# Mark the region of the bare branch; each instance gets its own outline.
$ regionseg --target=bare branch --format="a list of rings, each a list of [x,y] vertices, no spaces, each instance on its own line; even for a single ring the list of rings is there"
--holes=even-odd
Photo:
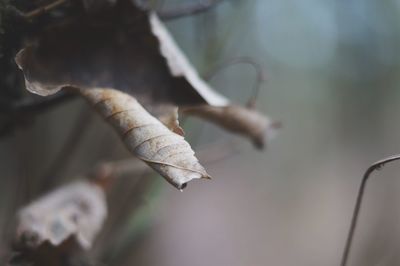
[[[170,20],[184,17],[194,15],[205,12],[223,2],[225,0],[202,0],[201,2],[186,5],[181,7],[169,10],[161,10],[157,12],[160,18],[164,20]]]
[[[68,1],[69,0],[57,0],[45,6],[40,7],[25,14],[24,15],[25,18],[27,19],[31,19],[38,16],[42,15],[54,9]]]
[[[89,176],[93,181],[99,185],[106,191],[112,184],[115,177],[132,176],[132,175],[139,176],[153,172],[151,168],[143,162],[135,158],[128,158],[130,159],[125,159],[117,161],[105,162],[101,163],[93,169]]]
[[[362,203],[366,185],[369,178],[372,173],[376,170],[380,170],[385,164],[399,160],[400,160],[400,154],[385,158],[374,163],[367,169],[363,176],[358,192],[355,206],[353,211],[352,218],[346,242],[341,261],[341,266],[346,266],[347,264],[354,235]]]

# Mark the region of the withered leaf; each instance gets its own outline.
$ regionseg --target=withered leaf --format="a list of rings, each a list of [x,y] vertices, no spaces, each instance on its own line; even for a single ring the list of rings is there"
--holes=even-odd
[[[150,16],[150,21],[152,33],[158,38],[159,42],[160,52],[166,59],[171,74],[175,77],[184,77],[190,84],[208,104],[215,106],[223,106],[227,105],[229,101],[224,97],[213,90],[204,80],[200,78],[197,72],[180,49],[164,25],[159,19],[155,13],[151,13]]]
[[[26,88],[32,92],[44,96],[52,94],[65,87],[71,86],[80,88],[103,87],[112,88],[129,93],[141,102],[145,106],[153,104],[167,103],[180,106],[185,105],[210,103],[220,105],[228,101],[216,93],[202,80],[176,45],[170,35],[154,13],[149,14],[124,1],[102,13],[77,19],[71,22],[57,24],[48,28],[33,38],[29,45],[18,53],[16,57],[16,62],[23,71],[26,81]],[[121,24],[116,23],[117,19]]]
[[[260,149],[264,147],[267,142],[276,135],[276,131],[280,126],[280,122],[271,121],[267,116],[263,115],[251,108],[247,108],[236,105],[219,106],[203,105],[199,105],[195,106],[187,107],[181,109],[181,112],[188,115],[197,116],[213,122],[229,131],[243,135],[250,138],[255,146]]]
[[[31,241],[30,246],[34,248],[47,241],[55,246],[59,245],[72,236],[74,236],[76,240],[82,248],[89,249],[96,235],[101,228],[104,220],[107,214],[107,209],[103,190],[95,184],[87,181],[77,181],[77,182],[64,186],[38,199],[20,210],[18,214],[17,239],[22,242],[28,239]]]
[[[183,189],[190,180],[201,178],[210,178],[195,156],[189,144],[185,141],[183,137],[171,131],[157,119],[148,113],[140,104],[136,99],[127,94],[114,89],[95,88],[81,91],[82,95],[89,101],[104,118],[109,123],[115,128],[131,152],[163,176],[169,182],[179,189]]]
[[[260,147],[263,142],[261,134],[267,124],[262,116],[230,105],[228,100],[211,89],[200,77],[176,44],[173,39],[155,13],[144,12],[128,1],[121,1],[115,5],[94,15],[88,15],[74,20],[47,28],[33,40],[34,45],[29,46],[19,52],[16,57],[17,64],[23,70],[26,86],[29,91],[44,96],[52,94],[64,88],[75,88],[90,101],[107,121],[115,127],[132,153],[142,159],[178,188],[183,188],[189,180],[209,176],[198,162],[188,143],[180,136],[183,132],[177,121],[176,109],[173,114],[169,110],[155,111],[159,106],[173,106],[194,107],[198,112],[189,112],[211,120],[227,129],[251,137]],[[141,105],[161,119],[166,126],[146,111]],[[254,128],[254,123],[259,123],[258,128]],[[230,112],[233,107],[236,111]]]
[[[168,31],[155,14],[151,14],[150,19],[152,32],[156,35],[160,42],[160,52],[167,60],[168,65],[172,75],[176,77],[184,77],[203,98],[207,104],[197,104],[185,105],[182,109],[183,113],[200,117],[211,121],[229,131],[240,134],[251,139],[257,148],[263,148],[266,142],[276,135],[276,129],[280,127],[279,123],[271,121],[270,119],[252,108],[246,108],[238,105],[232,104],[227,99],[216,92],[203,80],[199,76],[196,71],[181,51]]]
[[[156,115],[159,120],[168,128],[175,133],[179,135],[184,136],[184,132],[183,128],[179,125],[179,116],[178,107],[170,106],[160,106],[160,108],[158,112],[155,113],[159,115]]]

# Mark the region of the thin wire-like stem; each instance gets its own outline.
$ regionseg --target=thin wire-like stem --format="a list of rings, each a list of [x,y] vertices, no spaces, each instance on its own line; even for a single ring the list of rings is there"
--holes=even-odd
[[[249,57],[237,57],[229,60],[221,64],[215,68],[212,72],[205,75],[205,80],[209,80],[214,77],[217,73],[226,68],[232,66],[240,64],[246,64],[250,66],[255,70],[256,74],[256,79],[254,84],[253,87],[252,93],[247,103],[248,108],[249,107],[254,107],[257,98],[262,84],[267,78],[266,79],[266,74],[264,70],[261,65],[256,62],[255,61],[255,60]]]
[[[363,176],[358,192],[356,201],[355,206],[353,210],[352,218],[344,249],[342,256],[341,262],[340,266],[345,266],[347,265],[350,252],[358,219],[361,207],[366,186],[370,176],[375,170],[379,170],[386,164],[395,161],[400,160],[400,154],[385,158],[374,163],[367,169]]]

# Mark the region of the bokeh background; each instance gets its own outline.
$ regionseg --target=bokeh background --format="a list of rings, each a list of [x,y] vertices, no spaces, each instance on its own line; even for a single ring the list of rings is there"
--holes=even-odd
[[[127,177],[119,181],[118,199],[110,203],[111,218],[92,253],[110,265],[217,266],[225,265],[234,266],[326,266],[339,264],[359,183],[363,173],[370,163],[383,157],[400,152],[400,75],[400,55],[398,51],[400,39],[400,2],[396,0],[375,1],[371,0],[303,0],[227,0],[206,13],[166,23],[174,37],[201,74],[209,73],[215,65],[238,56],[249,56],[263,66],[268,76],[257,99],[258,109],[284,124],[280,132],[264,152],[257,151],[246,141],[196,119],[186,119],[184,125],[187,136],[196,149],[213,153],[227,141],[235,140],[234,152],[221,160],[209,161],[205,164],[214,180],[191,182],[184,192],[179,192],[158,176]],[[78,99],[37,117],[34,125],[0,141],[0,166],[3,182],[0,187],[2,228],[12,228],[11,211],[32,199],[41,188],[32,183],[33,176],[52,175],[55,184],[66,182],[101,161],[127,157],[127,153],[111,130]],[[400,265],[399,249],[400,239],[399,181],[400,165],[393,164],[376,173],[369,183],[350,259],[350,265]],[[254,71],[246,65],[236,65],[219,72],[210,82],[214,88],[235,101],[243,103],[250,97],[255,77]],[[48,168],[74,128],[78,134],[75,147],[66,163],[53,172]],[[159,7],[172,8],[190,1],[164,0],[156,3]],[[3,238],[11,237],[12,230],[3,229]]]

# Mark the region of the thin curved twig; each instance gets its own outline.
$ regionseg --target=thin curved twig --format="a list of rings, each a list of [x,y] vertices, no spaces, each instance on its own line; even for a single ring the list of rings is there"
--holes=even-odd
[[[254,107],[262,84],[264,82],[267,80],[267,76],[265,71],[261,65],[256,62],[255,61],[255,60],[249,57],[237,57],[226,61],[218,66],[211,72],[205,75],[204,77],[207,81],[208,80],[212,79],[217,73],[226,68],[232,66],[240,64],[246,64],[252,67],[256,72],[256,80],[253,86],[251,97],[249,99],[246,105],[249,107]]]
[[[349,230],[347,237],[346,242],[341,261],[341,266],[346,266],[348,261],[349,256],[351,247],[353,240],[356,227],[362,203],[366,185],[368,180],[370,176],[375,170],[379,170],[386,164],[395,161],[400,160],[400,153],[389,157],[387,157],[374,163],[368,168],[364,174],[359,188],[355,205],[352,216],[352,218]]]
[[[169,10],[161,10],[157,12],[160,18],[164,20],[170,20],[184,17],[194,15],[205,12],[223,2],[225,0],[204,0],[197,3],[187,4],[187,5]]]
[[[45,6],[40,7],[25,14],[24,15],[25,18],[27,19],[31,19],[38,16],[45,14],[50,11],[58,7],[68,1],[69,0],[57,0]]]

